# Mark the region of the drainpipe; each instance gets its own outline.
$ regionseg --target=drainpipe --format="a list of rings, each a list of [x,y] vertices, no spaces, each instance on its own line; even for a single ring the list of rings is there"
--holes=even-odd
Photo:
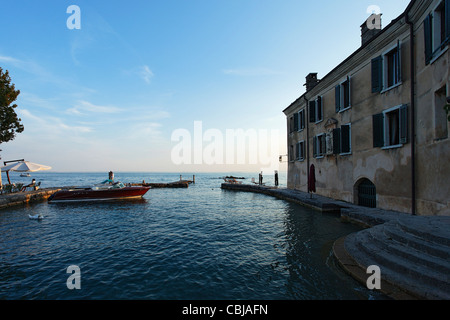
[[[306,172],[307,178],[307,188],[309,194],[309,188],[310,183],[309,178],[310,180],[309,173],[310,161],[309,144],[310,146],[309,137],[309,108],[308,104],[309,102],[305,94],[304,98],[306,107],[305,105],[306,114],[305,116],[306,128],[306,137],[307,135],[306,142],[306,148],[307,168]]]
[[[410,28],[410,61],[411,83],[411,145],[411,179],[412,187],[411,191],[412,207],[412,215],[416,215],[416,185],[415,162],[415,71],[414,48],[414,27],[413,23],[409,18],[409,12],[406,12],[405,16],[406,18],[406,22]]]

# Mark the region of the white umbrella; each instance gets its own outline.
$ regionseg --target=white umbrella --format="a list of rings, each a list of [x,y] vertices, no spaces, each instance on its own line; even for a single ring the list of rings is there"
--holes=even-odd
[[[43,170],[47,170],[51,169],[51,167],[34,163],[27,161],[18,161],[18,162],[10,164],[7,165],[1,168],[1,171],[7,173],[8,181],[11,185],[11,182],[9,176],[9,171],[26,172],[34,172]]]

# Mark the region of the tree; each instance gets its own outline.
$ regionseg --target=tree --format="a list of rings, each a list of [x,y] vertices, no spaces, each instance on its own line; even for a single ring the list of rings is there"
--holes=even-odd
[[[16,104],[12,104],[17,98],[21,91],[15,89],[15,85],[11,83],[11,79],[7,70],[4,73],[2,68],[0,66],[0,143],[7,142],[14,139],[17,133],[23,132],[24,128],[22,124],[20,123],[21,119],[17,115],[14,109],[18,106]],[[0,187],[2,184],[1,173],[0,175]]]
[[[21,119],[17,115],[14,109],[17,107],[17,104],[12,104],[17,98],[20,93],[20,90],[15,90],[15,85],[11,83],[11,79],[7,70],[4,73],[2,68],[0,66],[0,144],[6,142],[13,140],[16,136],[17,133],[23,132],[24,126],[20,123]]]

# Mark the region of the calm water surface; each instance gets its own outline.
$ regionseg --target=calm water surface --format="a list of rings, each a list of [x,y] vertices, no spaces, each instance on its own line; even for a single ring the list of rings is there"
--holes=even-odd
[[[0,211],[0,299],[257,299],[266,300],[289,299],[376,299],[380,298],[351,279],[336,266],[331,254],[331,246],[335,239],[360,229],[352,225],[342,223],[336,215],[321,214],[295,204],[259,194],[220,190],[221,174],[196,174],[196,184],[186,189],[152,189],[140,200],[102,203],[56,204],[42,203]],[[107,174],[47,173],[32,174],[45,187],[97,183],[107,178]],[[127,182],[166,182],[180,179],[178,174],[115,173],[116,180]],[[69,276],[66,271],[71,264],[81,268],[81,290],[69,290],[65,284]],[[30,220],[28,214],[40,213],[45,217],[42,221]],[[20,178],[16,175],[11,180],[28,182],[31,178]],[[249,179],[257,175],[236,174]],[[273,177],[267,176],[264,181],[271,183]],[[283,186],[286,177],[281,176],[280,181]],[[190,180],[191,174],[182,177]]]

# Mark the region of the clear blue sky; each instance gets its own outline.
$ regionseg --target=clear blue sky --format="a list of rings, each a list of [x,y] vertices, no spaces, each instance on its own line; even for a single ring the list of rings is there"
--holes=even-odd
[[[250,0],[86,1],[74,0],[32,1],[2,1],[0,8],[0,27],[2,34],[0,45],[0,66],[9,71],[12,81],[21,92],[16,110],[26,129],[15,140],[0,145],[2,161],[20,158],[52,166],[54,171],[160,171],[183,172],[216,171],[259,171],[259,165],[174,165],[170,152],[178,144],[170,139],[176,129],[185,129],[194,134],[194,121],[202,121],[203,130],[216,129],[224,135],[227,129],[274,130],[279,132],[279,150],[271,150],[277,155],[286,153],[286,121],[282,110],[303,93],[305,77],[309,72],[318,72],[320,79],[360,46],[360,26],[369,15],[366,8],[376,4],[383,14],[383,27],[402,13],[408,4],[407,0],[381,1],[350,0],[336,1]],[[81,29],[68,30],[66,22],[71,15],[66,12],[69,5],[77,5],[81,10]]]

